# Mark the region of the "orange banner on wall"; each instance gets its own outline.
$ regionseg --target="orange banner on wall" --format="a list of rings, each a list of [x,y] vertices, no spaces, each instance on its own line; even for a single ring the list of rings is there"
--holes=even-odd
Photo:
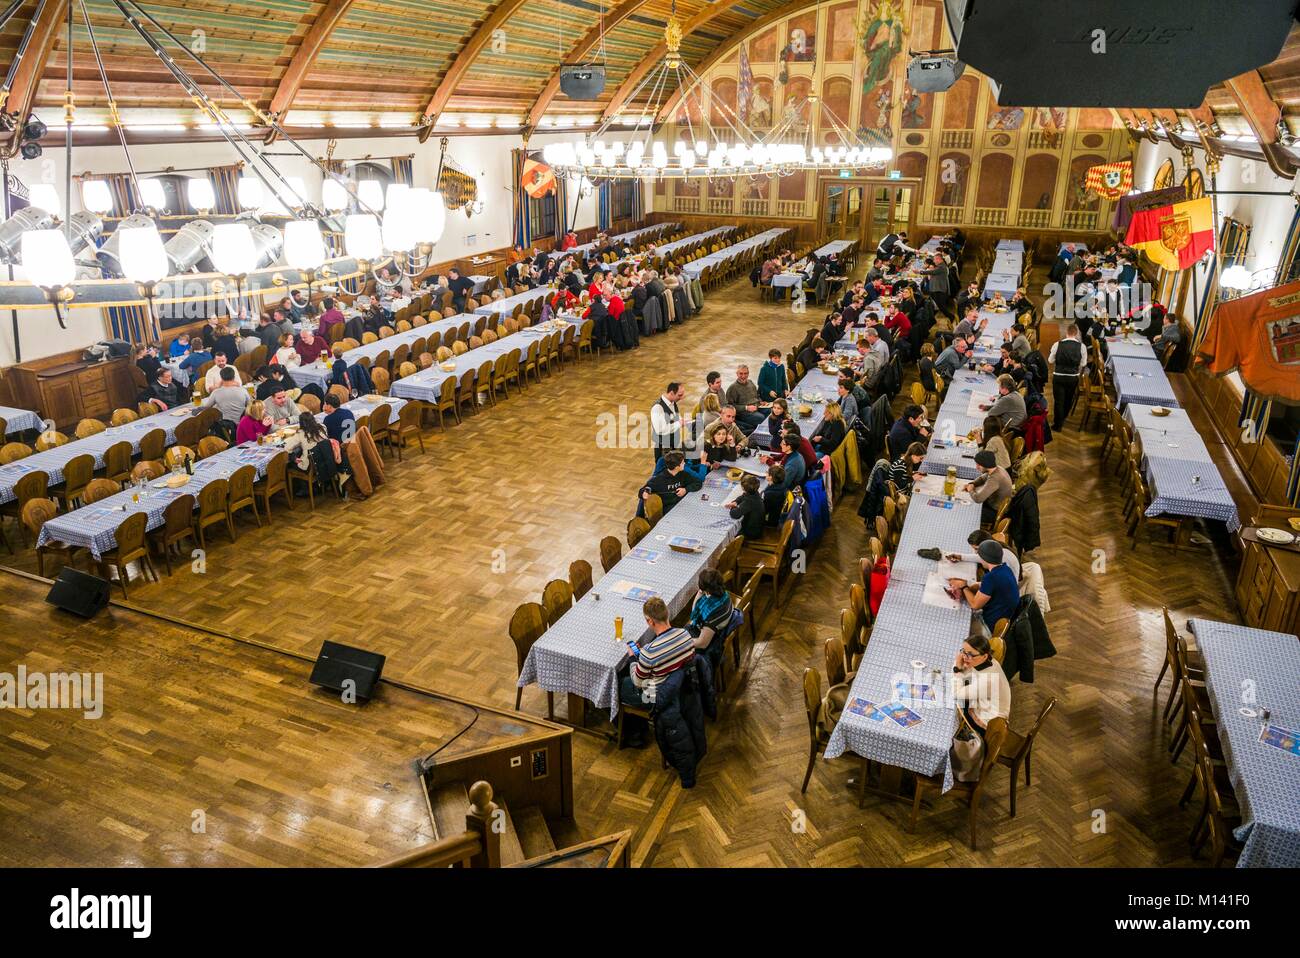
[[[1300,404],[1300,280],[1219,305],[1211,317],[1203,339],[1197,350],[1198,355],[1217,376],[1238,370],[1244,384],[1257,396],[1288,404]]]

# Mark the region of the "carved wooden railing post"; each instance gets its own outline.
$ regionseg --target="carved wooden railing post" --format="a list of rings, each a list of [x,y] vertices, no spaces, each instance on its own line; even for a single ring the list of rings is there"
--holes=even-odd
[[[466,817],[466,831],[478,834],[481,838],[483,852],[470,858],[470,868],[497,868],[501,867],[500,844],[500,833],[494,829],[498,808],[492,801],[493,792],[490,784],[484,781],[478,781],[470,788],[468,793],[470,804]]]

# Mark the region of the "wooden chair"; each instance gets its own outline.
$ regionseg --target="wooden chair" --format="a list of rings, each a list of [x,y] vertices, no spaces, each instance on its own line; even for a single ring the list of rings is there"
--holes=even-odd
[[[293,499],[287,478],[288,452],[280,451],[267,462],[264,478],[254,484],[254,496],[260,500],[269,524],[271,523],[271,512],[270,503],[273,495],[282,494],[289,509],[293,510]]]
[[[1210,745],[1212,739],[1204,734],[1202,716],[1191,703],[1189,698],[1188,707],[1191,711],[1189,729],[1192,738],[1196,763],[1192,779],[1202,787],[1204,802],[1200,816],[1190,835],[1193,859],[1198,857],[1206,842],[1210,844],[1213,867],[1219,867],[1227,855],[1239,856],[1242,846],[1233,833],[1242,825],[1243,815],[1231,783],[1226,765],[1221,759],[1216,759]],[[1189,795],[1185,792],[1183,805]]]
[[[85,489],[93,477],[94,469],[94,457],[89,454],[81,454],[70,459],[64,464],[62,488],[55,491],[55,495],[63,505],[65,511],[71,510],[73,502],[79,500]]]
[[[172,574],[171,560],[174,549],[179,554],[178,544],[186,539],[194,540],[195,536],[193,522],[194,518],[195,498],[190,494],[183,494],[171,501],[164,510],[163,525],[149,533],[150,542],[157,547],[163,558],[168,576]]]
[[[496,406],[496,385],[494,381],[495,364],[493,360],[486,360],[478,368],[476,372],[476,403],[480,402],[478,397],[484,397],[482,404]],[[498,357],[499,360],[505,357]]]
[[[629,548],[633,548],[650,532],[651,528],[650,524],[644,519],[639,517],[635,517],[629,521],[627,528],[627,541]]]
[[[369,414],[368,424],[373,440],[381,456],[384,448],[392,449],[393,447],[390,435],[391,405],[387,403],[380,403],[373,408]]]
[[[817,757],[826,747],[829,741],[829,733],[824,729],[821,721],[822,699],[820,674],[814,669],[804,669],[803,678],[803,691],[810,735],[810,751],[805,775],[801,787],[801,793],[806,793]]]
[[[1176,703],[1181,704],[1180,679],[1181,671],[1178,666],[1179,649],[1178,645],[1180,637],[1172,621],[1167,607],[1163,607],[1166,643],[1166,655],[1154,686],[1156,695],[1165,674],[1169,672],[1171,676],[1171,688],[1162,715],[1168,723],[1177,715]],[[1198,681],[1204,681],[1204,664],[1198,651],[1189,647],[1186,654],[1186,670]]]
[[[198,460],[207,459],[229,448],[229,443],[225,440],[219,437],[213,436],[205,436],[198,441]]]
[[[662,498],[657,494],[651,493],[643,499],[643,506],[644,516],[650,528],[654,527],[662,516],[664,511]]]
[[[13,486],[14,499],[0,506],[0,515],[12,517],[17,523],[22,541],[27,546],[27,531],[21,522],[22,511],[30,500],[49,498],[48,489],[48,474],[42,471],[34,471],[21,476]],[[115,485],[113,491],[118,491]]]
[[[542,600],[542,605],[548,627],[553,626],[565,612],[572,608],[573,602],[573,590],[569,582],[563,579],[554,579],[547,583],[543,591]]]
[[[989,781],[992,768],[996,765],[1007,735],[1007,721],[1001,718],[993,718],[989,722],[984,734],[985,750],[978,779],[973,782],[953,781],[951,789],[947,793],[943,792],[944,778],[942,774],[934,776],[915,775],[915,788],[908,832],[914,832],[923,797],[928,792],[965,797],[969,806],[969,842],[972,849],[977,849],[978,810],[984,787]]]
[[[114,410],[110,419],[110,424],[115,427],[124,425],[136,421],[140,418],[137,411],[129,408],[122,407]]]
[[[23,443],[14,441],[6,443],[0,447],[0,465],[7,465],[32,455],[33,451],[31,447]]]
[[[465,341],[457,339],[453,344],[451,350],[453,356],[459,356],[468,352],[469,348]]]
[[[622,546],[620,540],[613,536],[606,536],[601,539],[599,546],[603,571],[607,573],[622,559]]]
[[[122,589],[124,599],[128,598],[129,564],[136,561],[147,582],[151,574],[154,581],[161,580],[151,562],[146,540],[147,515],[141,511],[129,515],[119,524],[115,533],[116,547],[102,553],[96,564],[104,578],[110,578],[107,571],[112,567],[118,571],[118,582]]]
[[[200,548],[206,551],[205,530],[212,525],[224,525],[232,542],[237,541],[227,505],[228,493],[228,481],[224,479],[216,479],[209,482],[199,491],[197,512],[193,516],[194,529]]]
[[[420,424],[421,410],[421,402],[407,402],[399,411],[396,423],[390,423],[388,432],[390,445],[396,450],[399,461],[402,460],[403,451],[412,436],[419,445],[421,453],[425,452]]]
[[[188,447],[184,445],[176,445],[166,450],[163,456],[164,465],[169,469],[173,469],[179,466],[183,466],[186,459],[191,462],[196,461],[196,457],[193,451]]]
[[[591,590],[593,583],[593,572],[591,564],[585,560],[579,559],[570,563],[569,570],[569,583],[572,591],[572,595],[575,602],[581,599],[585,594]]]
[[[754,601],[762,576],[762,572],[755,572],[746,583],[735,606],[742,612],[750,626],[751,636],[751,647],[757,643],[757,614],[754,610]]]
[[[743,535],[736,535],[727,544],[719,554],[715,567],[722,579],[724,586],[730,591],[735,592],[739,590],[740,586],[738,566],[739,557],[745,541]]]
[[[760,548],[757,543],[747,543],[742,550],[737,566],[742,574],[759,574],[764,578],[772,578],[773,596],[779,607],[784,605],[781,595],[781,571],[792,534],[795,516],[791,516],[782,525],[779,537],[773,549]]]
[[[842,684],[848,680],[848,675],[845,646],[839,637],[831,636],[824,641],[824,659],[828,684],[832,686]],[[844,614],[850,610],[843,610]]]
[[[1170,548],[1176,552],[1183,537],[1184,530],[1190,523],[1189,517],[1163,515],[1147,516],[1146,511],[1151,505],[1152,500],[1141,474],[1136,472],[1132,476],[1134,511],[1133,519],[1128,528],[1128,534],[1133,538],[1132,549],[1136,550],[1140,530],[1152,527],[1162,527],[1170,530]]]
[[[456,403],[459,417],[459,408],[468,404],[470,412],[477,412],[477,392],[476,385],[477,369],[470,368],[465,370],[461,375],[456,388]]]
[[[84,439],[102,432],[106,429],[105,424],[98,419],[84,418],[77,425],[74,432],[77,439]]]
[[[166,433],[160,427],[147,432],[141,437],[139,447],[139,455],[141,459],[154,460],[162,460],[166,447]]]
[[[166,474],[166,469],[160,461],[152,460],[142,460],[131,469],[129,477],[132,481],[153,481],[160,478]]]
[[[262,526],[256,503],[255,490],[256,470],[252,465],[246,464],[236,469],[228,478],[228,489],[227,512],[231,522],[232,536],[233,534],[233,520],[236,513],[245,509],[251,509],[258,527]]]
[[[1026,787],[1031,785],[1031,764],[1033,743],[1045,719],[1056,704],[1056,698],[1052,697],[1046,703],[1029,731],[1023,734],[1008,729],[1005,741],[997,759],[998,763],[1010,769],[1010,817],[1016,817],[1016,806],[1017,784],[1020,768],[1024,766]]]
[[[39,542],[40,533],[45,523],[57,515],[58,508],[55,502],[47,498],[34,498],[27,501],[22,510],[21,519],[22,524],[33,543]],[[44,577],[44,562],[47,556],[60,559],[64,565],[75,567],[74,554],[76,549],[55,539],[46,544],[36,546],[37,566],[37,575]]]
[[[524,664],[533,645],[546,629],[543,606],[535,602],[525,602],[516,609],[511,618],[509,626],[509,635],[516,648],[517,658],[517,672],[521,675]],[[547,717],[554,718],[554,694],[547,691]],[[522,699],[522,686],[517,686],[514,710],[519,711]]]
[[[119,484],[111,480],[99,478],[91,481],[87,486],[81,497],[83,504],[88,505],[115,495],[121,491]]]
[[[35,444],[35,448],[36,452],[43,452],[51,449],[56,448],[69,442],[69,438],[63,433],[53,430],[41,433],[38,437]]]
[[[382,395],[387,395],[391,384],[391,378],[388,370],[382,367],[376,367],[370,370],[370,373],[375,393]]]

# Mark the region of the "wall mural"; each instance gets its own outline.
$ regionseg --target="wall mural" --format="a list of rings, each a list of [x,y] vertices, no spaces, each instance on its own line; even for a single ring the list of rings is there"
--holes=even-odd
[[[810,141],[821,146],[838,142],[822,112],[831,112],[865,144],[889,146],[896,154],[892,166],[902,177],[923,181],[913,205],[917,223],[1076,229],[1104,229],[1112,204],[1081,189],[1087,166],[1129,158],[1134,146],[1111,111],[1102,109],[1029,108],[997,104],[987,79],[970,68],[950,91],[920,94],[906,83],[908,52],[951,48],[940,0],[827,0],[742,38],[724,50],[702,76],[702,82],[758,132],[789,120],[812,125]],[[799,173],[779,178],[778,185],[740,183],[735,190],[670,183],[655,204],[664,211],[723,213],[729,197],[734,197],[734,213],[814,220],[821,187],[816,173]],[[699,120],[699,96],[687,94],[677,106],[676,124]],[[821,101],[811,110],[805,98],[815,93]]]

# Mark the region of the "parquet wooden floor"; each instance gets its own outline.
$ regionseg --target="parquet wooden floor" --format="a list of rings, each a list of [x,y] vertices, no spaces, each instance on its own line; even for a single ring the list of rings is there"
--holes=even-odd
[[[1033,557],[1044,566],[1053,607],[1047,622],[1060,655],[1041,664],[1035,685],[1014,684],[1012,726],[1026,727],[1049,695],[1060,700],[1035,749],[1034,786],[1020,791],[1018,818],[1008,818],[1005,769],[991,788],[978,852],[966,845],[964,809],[952,800],[924,810],[915,835],[904,832],[907,808],[870,797],[861,811],[850,784],[856,762],[819,763],[806,796],[799,793],[809,742],[799,683],[804,667],[822,667],[822,641],[834,633],[865,538],[853,495],[836,510],[835,521],[784,609],[765,613],[763,639],[746,661],[719,722],[710,727],[710,751],[695,789],[683,792],[652,750],[619,750],[594,735],[574,737],[576,824],[587,837],[632,828],[635,862],[646,865],[1185,865],[1191,816],[1175,807],[1189,768],[1170,766],[1151,686],[1164,654],[1160,605],[1169,604],[1179,625],[1190,615],[1237,618],[1221,544],[1178,553],[1147,542],[1131,552],[1120,519],[1119,484],[1096,468],[1100,437],[1070,427],[1047,450],[1055,473],[1041,496],[1044,547]],[[670,378],[688,383],[687,403],[703,392],[705,372],[718,368],[729,378],[739,360],[756,370],[771,345],[787,350],[820,315],[760,304],[744,280],[711,294],[704,315],[632,352],[583,363],[448,431],[426,433],[428,452],[389,467],[389,483],[373,500],[276,513],[274,525],[259,530],[243,520],[238,543],[212,546],[204,575],[181,570],[161,584],[132,586],[132,601],[313,657],[323,638],[350,642],[388,655],[387,674],[473,700],[511,704],[517,668],[505,625],[518,602],[538,598],[546,580],[565,576],[570,559],[584,556],[599,570],[597,543],[607,533],[621,536],[651,462],[647,450],[598,448],[598,416],[647,410]],[[545,696],[533,687],[524,692],[524,710],[544,716]],[[1094,549],[1104,550],[1107,572],[1094,575]]]

